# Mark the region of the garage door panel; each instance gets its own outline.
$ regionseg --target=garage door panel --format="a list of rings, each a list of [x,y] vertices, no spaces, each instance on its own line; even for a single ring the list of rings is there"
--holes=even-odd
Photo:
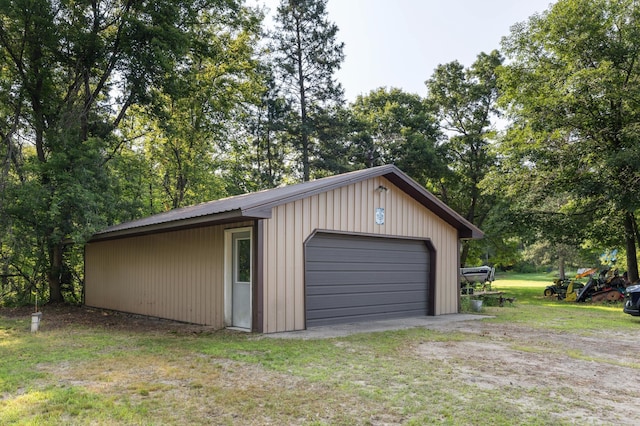
[[[330,315],[327,315],[325,311],[308,311],[307,321],[311,321],[312,324],[319,325],[346,323],[380,319],[380,311],[374,307],[363,306],[363,307],[336,308],[329,311]],[[414,309],[410,309],[403,303],[398,305],[389,305],[385,311],[385,319],[392,318],[404,318],[414,316],[424,316],[424,307],[420,304],[415,304]]]
[[[314,286],[307,290],[307,295],[312,296],[316,295],[337,294],[346,296],[351,295],[355,297],[363,291],[362,286],[367,286],[365,290],[373,293],[390,292],[388,284],[373,284],[367,283],[355,284],[349,283],[351,284],[345,284]],[[424,292],[424,283],[418,282],[412,283],[403,283],[395,285],[393,291],[417,291]]]
[[[409,259],[404,259],[401,261],[397,261],[382,259],[377,260],[375,267],[372,267],[370,255],[365,259],[355,259],[351,263],[343,257],[340,261],[333,262],[329,261],[318,261],[308,262],[307,271],[325,271],[329,268],[336,271],[368,271],[381,269],[380,266],[385,265],[383,269],[390,271],[403,271],[407,270],[414,271],[426,271],[428,268],[424,265],[419,263],[424,257],[413,260]]]
[[[429,263],[429,254],[424,241],[383,237],[361,236],[318,233],[305,246],[305,267],[307,326],[353,322],[377,319],[427,315]]]
[[[331,313],[331,315],[327,316],[324,311],[316,310],[310,310],[309,313],[312,317],[315,312],[319,315],[315,318],[332,317],[339,316],[344,318],[349,316],[358,315],[366,315],[370,316],[380,312],[380,306],[364,305],[362,306],[350,307],[336,307],[325,310]],[[394,304],[387,304],[384,309],[386,313],[396,313],[412,311],[419,315],[424,315],[424,309],[423,304],[419,302],[416,302],[408,306],[404,303]]]
[[[316,284],[345,284],[360,283],[365,284],[369,283],[376,284],[385,284],[392,285],[392,283],[415,282],[420,282],[424,283],[424,281],[415,276],[424,274],[418,270],[416,271],[379,271],[375,272],[367,271],[313,271],[308,274],[308,278],[312,279]]]
[[[370,261],[372,256],[377,256],[380,250],[370,250],[343,249],[332,247],[308,249],[307,255],[314,263],[331,262],[343,263],[348,262],[365,262]],[[407,264],[418,262],[424,259],[424,253],[413,251],[395,251],[394,259],[399,262]]]
[[[414,291],[382,292],[361,294],[356,297],[352,295],[335,294],[329,295],[317,295],[314,299],[313,305],[308,307],[309,310],[315,310],[336,308],[359,307],[370,306],[379,309],[385,306],[405,304],[407,306],[418,303],[423,307],[426,300],[422,290]],[[407,300],[412,300],[412,302],[407,302]]]
[[[330,249],[345,252],[352,252],[383,251],[392,252],[415,253],[419,253],[422,251],[414,247],[407,247],[405,242],[403,246],[402,244],[391,244],[381,243],[374,246],[356,245],[349,242],[351,244],[342,244],[348,240],[337,240],[338,244],[326,245],[318,245],[311,246],[312,250],[319,252],[327,251],[325,249]]]
[[[361,238],[377,238],[375,237],[341,234],[335,234],[319,233],[315,236],[321,235],[321,239],[315,240],[312,247],[322,247],[345,248],[351,249],[372,248],[369,246],[361,244]],[[416,251],[416,249],[406,245],[407,239],[378,238],[378,242],[377,240],[374,245],[382,250],[395,250]],[[324,236],[328,236],[328,238],[324,238]]]

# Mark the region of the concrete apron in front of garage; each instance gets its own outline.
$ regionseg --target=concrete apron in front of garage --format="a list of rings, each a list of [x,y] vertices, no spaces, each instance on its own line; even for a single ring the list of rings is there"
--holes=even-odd
[[[306,330],[287,332],[265,334],[264,337],[276,338],[317,339],[341,337],[359,333],[366,333],[399,330],[420,327],[436,330],[449,330],[453,328],[451,323],[457,323],[468,321],[480,320],[486,318],[492,318],[492,316],[472,314],[448,314],[446,315],[404,318],[334,325],[320,326],[313,327]],[[458,324],[463,329],[464,325]]]

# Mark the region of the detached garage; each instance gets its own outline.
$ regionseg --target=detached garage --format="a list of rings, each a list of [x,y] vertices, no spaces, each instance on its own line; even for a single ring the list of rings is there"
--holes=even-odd
[[[459,240],[483,237],[481,232],[394,166],[388,165],[330,177],[300,184],[228,198],[192,206],[113,226],[94,235],[85,247],[85,305],[218,327],[230,327],[264,333],[299,330],[314,326],[392,318],[457,313],[459,304]]]

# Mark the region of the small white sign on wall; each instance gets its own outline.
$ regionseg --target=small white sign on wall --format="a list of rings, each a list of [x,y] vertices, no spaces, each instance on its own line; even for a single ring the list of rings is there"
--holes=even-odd
[[[385,222],[385,212],[384,208],[376,208],[375,215],[375,221],[377,225],[383,225]]]

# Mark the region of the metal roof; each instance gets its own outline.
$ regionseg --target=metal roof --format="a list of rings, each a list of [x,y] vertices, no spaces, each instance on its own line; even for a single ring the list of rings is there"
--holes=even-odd
[[[177,209],[109,227],[94,234],[90,241],[108,239],[180,229],[190,227],[257,219],[267,219],[271,217],[271,208],[354,183],[376,177],[383,176],[458,230],[461,238],[482,238],[483,234],[480,230],[442,202],[416,182],[393,165],[386,165],[342,174],[311,181],[217,200]]]

